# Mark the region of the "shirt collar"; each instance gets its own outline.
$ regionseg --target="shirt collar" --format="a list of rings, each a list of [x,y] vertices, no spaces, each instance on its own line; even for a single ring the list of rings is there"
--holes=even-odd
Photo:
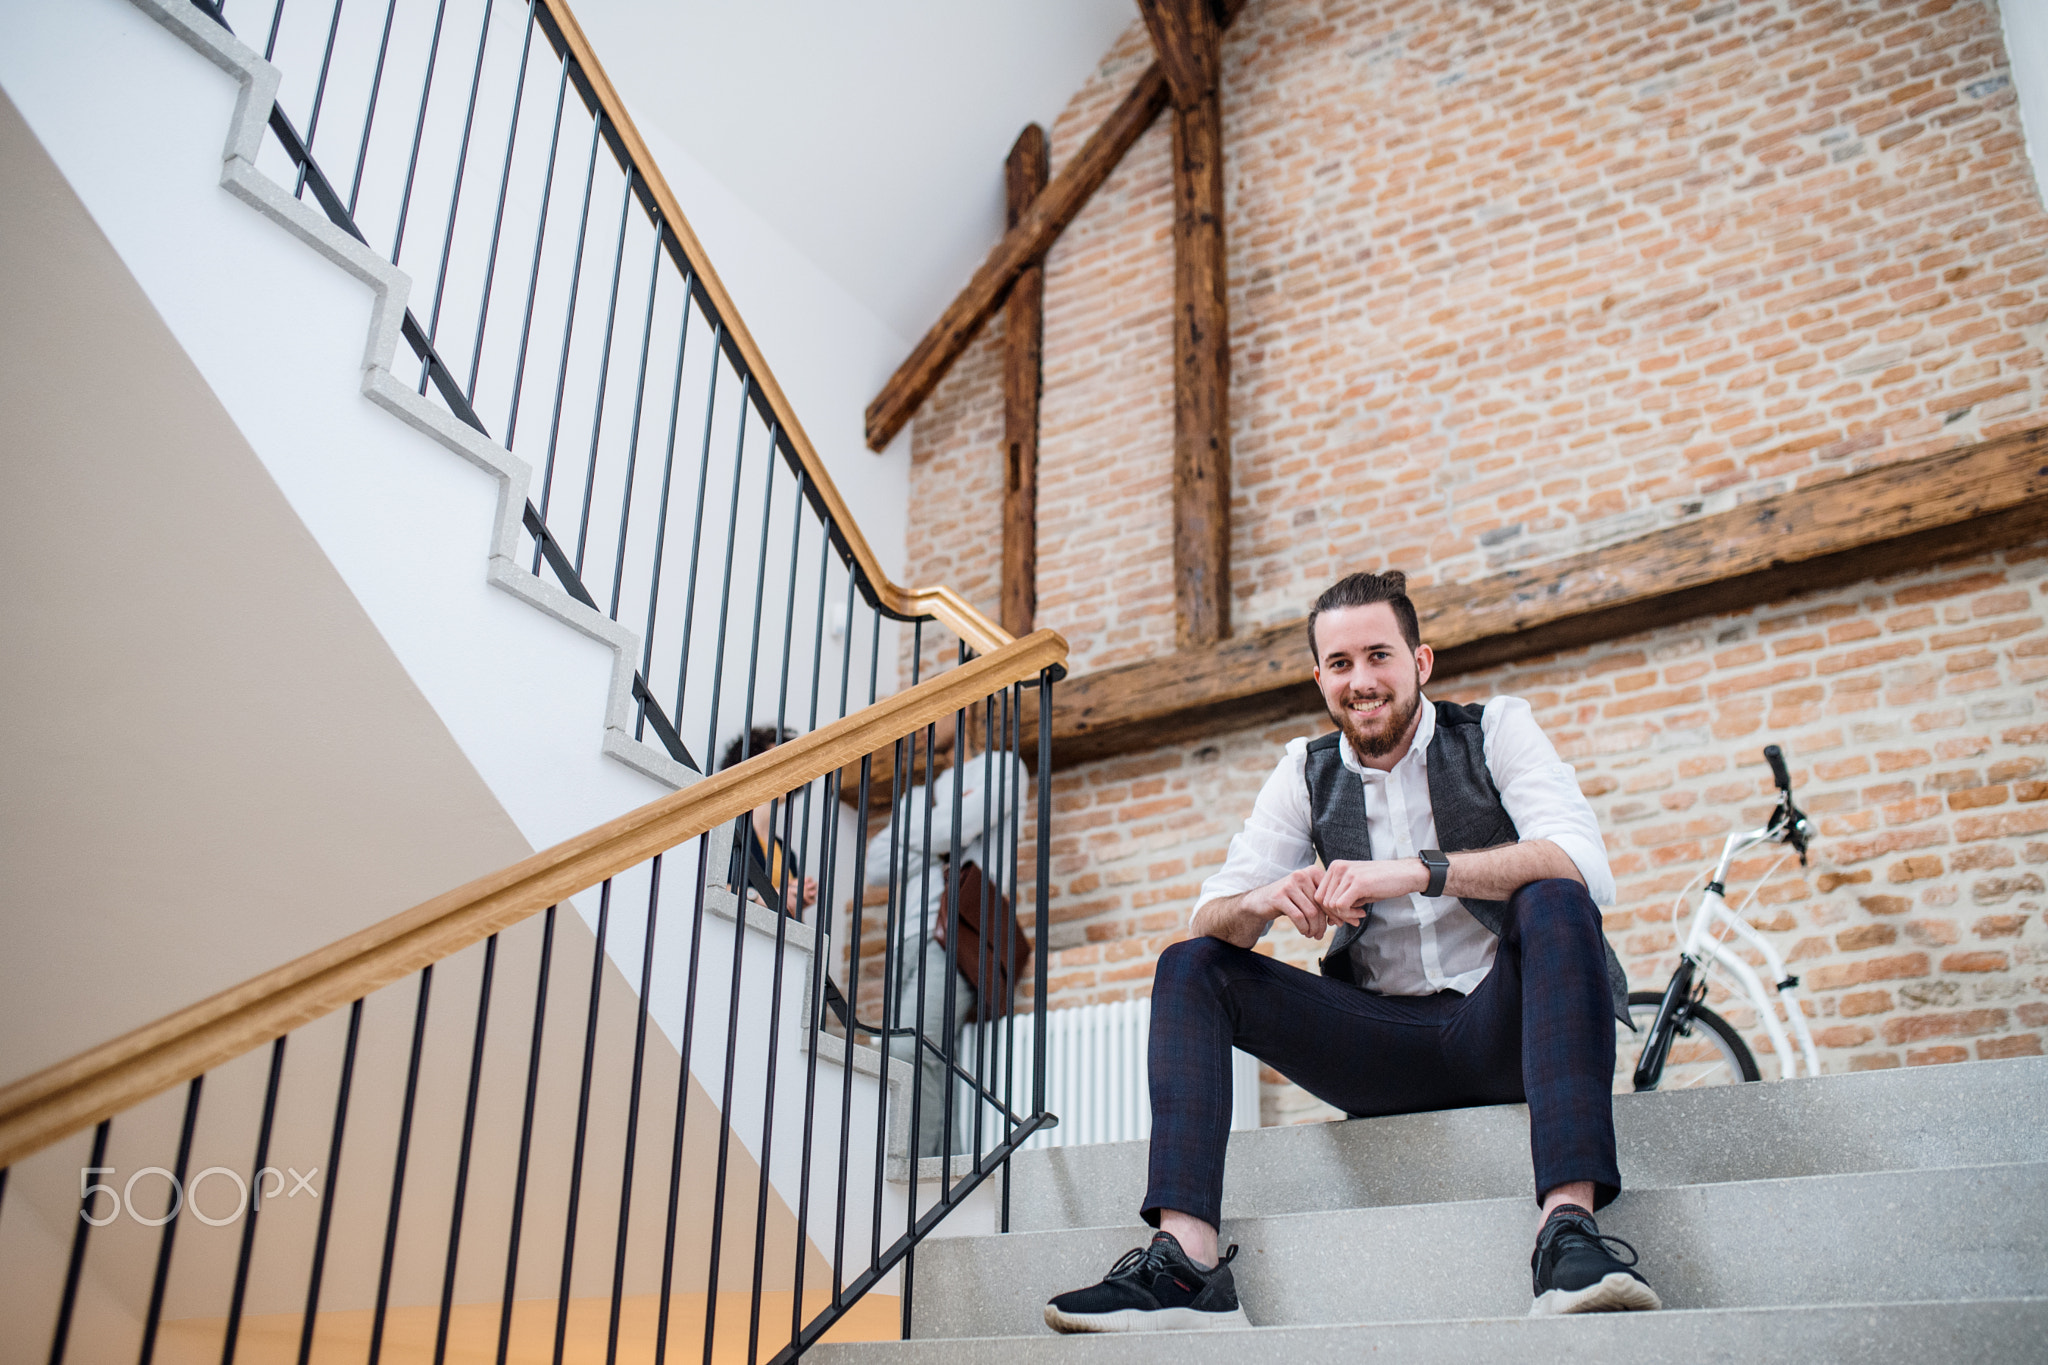
[[[1395,768],[1414,762],[1426,767],[1426,751],[1433,740],[1436,724],[1434,707],[1424,693],[1419,702],[1420,720],[1408,752]],[[1347,738],[1341,738],[1338,747],[1341,760],[1347,769],[1358,775],[1379,774],[1382,770],[1366,768],[1359,760]]]

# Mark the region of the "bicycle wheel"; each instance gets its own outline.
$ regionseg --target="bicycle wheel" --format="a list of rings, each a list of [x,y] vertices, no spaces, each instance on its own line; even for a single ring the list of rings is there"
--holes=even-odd
[[[1704,1004],[1690,1004],[1681,1012],[1663,1069],[1653,1088],[1667,1090],[1759,1081],[1761,1077],[1752,1053],[1731,1024]],[[1649,1034],[1663,997],[1663,992],[1639,991],[1629,993],[1629,1010],[1637,1031],[1632,1033],[1618,1023],[1614,1093],[1634,1093],[1633,1075],[1638,1059],[1651,1041]]]

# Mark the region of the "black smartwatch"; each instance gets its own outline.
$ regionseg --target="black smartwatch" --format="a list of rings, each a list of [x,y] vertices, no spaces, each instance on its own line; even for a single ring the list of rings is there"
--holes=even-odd
[[[1428,870],[1429,880],[1423,894],[1429,897],[1439,897],[1443,894],[1450,866],[1449,857],[1441,850],[1429,849],[1418,852],[1418,857]]]

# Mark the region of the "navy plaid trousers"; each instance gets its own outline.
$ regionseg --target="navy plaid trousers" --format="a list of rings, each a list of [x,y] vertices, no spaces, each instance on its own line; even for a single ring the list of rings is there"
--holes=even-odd
[[[1490,974],[1468,997],[1449,991],[1421,997],[1383,996],[1297,968],[1210,937],[1176,943],[1163,952],[1155,972],[1149,1054],[1153,1123],[1144,1218],[1156,1226],[1160,1209],[1176,1210],[1218,1224],[1231,1102],[1230,1047],[1248,1052],[1352,1118],[1528,1101],[1536,1195],[1581,1179],[1595,1183],[1597,1207],[1620,1191],[1612,1113],[1615,1030],[1599,911],[1578,882],[1555,878],[1526,885],[1509,900],[1509,921]]]

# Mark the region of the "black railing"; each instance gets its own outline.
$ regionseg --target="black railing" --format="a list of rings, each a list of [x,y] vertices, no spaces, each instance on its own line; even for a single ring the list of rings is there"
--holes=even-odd
[[[855,764],[772,799],[747,819],[775,866],[737,896],[707,834],[650,859],[0,1171],[0,1264],[10,1268],[8,1340],[49,1340],[49,1359],[158,1359],[174,1337],[177,1357],[319,1360],[489,1351],[494,1359],[612,1359],[793,1360],[837,1325],[871,1336],[910,1333],[916,1244],[992,1176],[1007,1185],[1007,1158],[1053,1118],[1044,1112],[1043,1047],[1022,1058],[1004,965],[1047,930],[1045,839],[1026,883],[1019,862],[1027,804],[1040,830],[1049,816],[1049,783],[1029,784],[1016,752],[1021,728],[1035,730],[1043,764],[1053,678],[1052,671],[1001,689]],[[875,1290],[901,1296],[887,1322],[848,1317]],[[960,1043],[974,980],[993,1025]],[[822,842],[806,849],[801,832],[822,805]],[[1021,922],[1004,910],[1027,896],[1032,910]],[[1030,999],[1044,1001],[1043,955]]]
[[[536,1341],[558,1363],[601,1338],[607,1360],[703,1356],[743,1341],[748,1360],[791,1361],[830,1330],[873,1332],[876,1291],[901,1296],[889,1330],[910,1333],[916,1244],[992,1176],[1007,1225],[1009,1154],[1045,1126],[1043,1028],[1014,1035],[1019,941],[1046,943],[1049,784],[1027,779],[1018,745],[1030,733],[1045,774],[1054,668],[1000,689],[847,768],[778,795],[735,824],[680,845],[210,1070],[0,1171],[0,1340],[49,1340],[48,1359],[160,1359],[168,1339],[222,1360],[491,1351],[499,1363]],[[891,608],[744,351],[679,223],[670,222],[572,44],[559,0],[192,1],[277,64],[284,77],[259,166],[416,282],[402,328],[415,389],[532,465],[527,569],[641,636],[633,696],[637,734],[700,774],[872,705],[902,669],[917,687],[934,621]],[[1038,953],[1030,1000],[1043,1012],[1046,960]],[[963,1051],[961,1020],[983,1019]]]
[[[530,464],[537,476],[523,515],[533,573],[555,580],[573,599],[640,633],[633,736],[700,773],[716,762],[722,734],[767,720],[765,699],[821,682],[823,633],[896,655],[908,616],[887,606],[738,342],[679,225],[667,221],[654,189],[572,47],[552,0],[439,0],[432,6],[338,0],[192,0],[225,27],[261,42],[283,78],[260,163],[343,230],[412,274],[415,290],[400,327],[414,388]],[[751,649],[728,648],[734,622],[752,623]],[[738,725],[731,703],[740,694],[763,707]],[[808,663],[795,641],[820,637]],[[767,661],[784,661],[771,687]]]

